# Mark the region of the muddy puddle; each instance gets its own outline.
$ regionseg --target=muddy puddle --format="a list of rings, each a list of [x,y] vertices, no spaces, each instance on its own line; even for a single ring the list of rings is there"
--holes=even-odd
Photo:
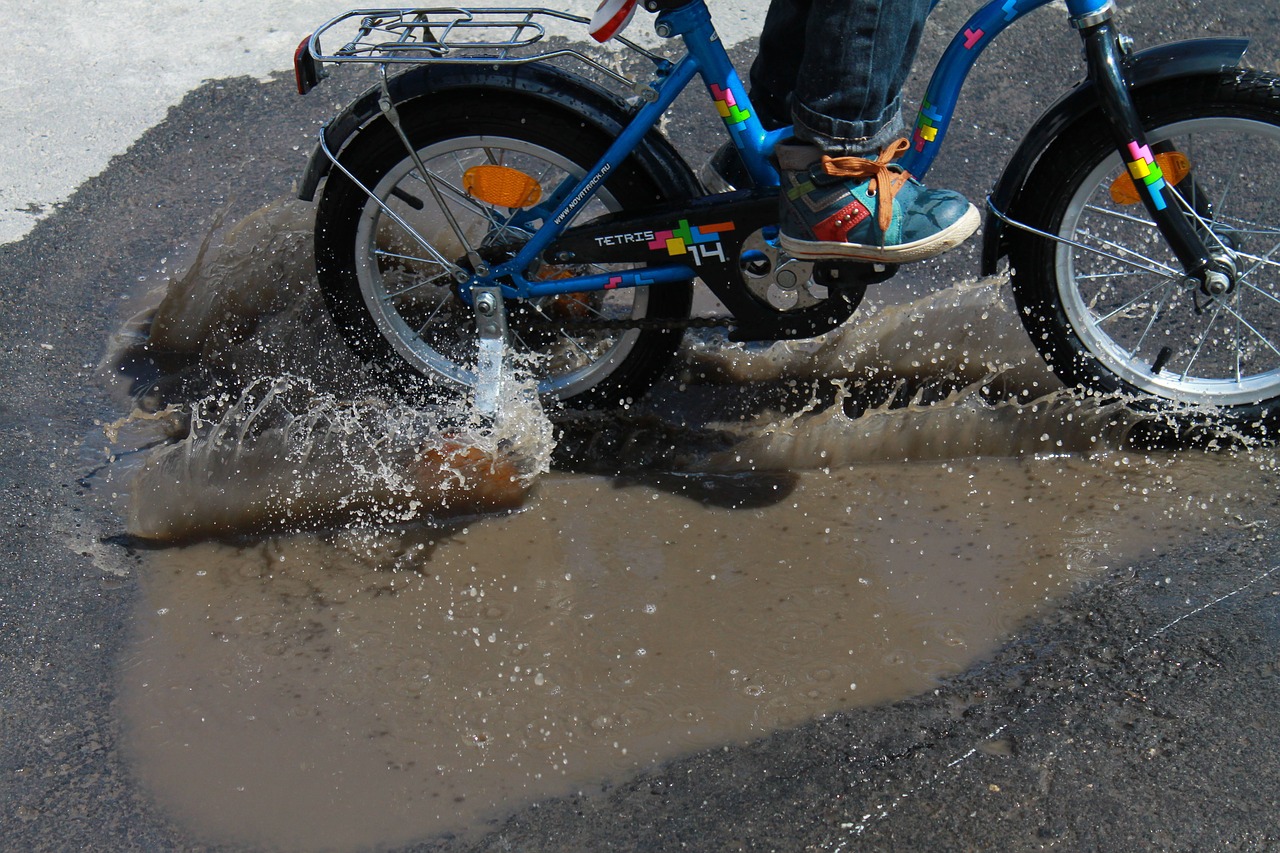
[[[596,791],[691,751],[742,742],[831,712],[916,695],[991,653],[1005,638],[1110,564],[1149,554],[1209,526],[1248,523],[1261,469],[1275,469],[1273,451],[1142,452],[1126,446],[1137,420],[1124,410],[1064,395],[1034,359],[996,281],[962,282],[903,304],[866,305],[849,327],[820,341],[743,349],[709,337],[690,342],[678,377],[656,392],[652,412],[552,420],[516,390],[498,427],[476,422],[465,411],[412,408],[380,398],[335,338],[308,285],[305,212],[283,203],[214,233],[187,275],[171,284],[158,312],[121,336],[138,410],[111,430],[120,460],[109,475],[125,528],[143,558],[136,640],[124,663],[122,702],[135,769],[159,802],[204,838],[282,849],[360,849],[486,829],[512,811],[549,796]]]

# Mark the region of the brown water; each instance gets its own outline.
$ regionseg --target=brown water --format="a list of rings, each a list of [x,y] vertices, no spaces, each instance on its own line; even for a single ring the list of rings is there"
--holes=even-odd
[[[469,426],[453,412],[416,411],[341,392],[342,357],[295,270],[260,245],[301,246],[307,224],[285,205],[210,241],[190,276],[175,285],[160,322],[167,348],[195,353],[223,386],[194,408],[190,431],[117,475],[129,497],[129,530],[160,541],[221,535],[225,539],[147,551],[136,645],[126,661],[122,701],[138,772],[162,804],[204,836],[291,849],[353,849],[481,828],[540,797],[594,789],[693,750],[738,742],[836,710],[913,696],[988,654],[1022,624],[1110,564],[1148,553],[1209,525],[1249,522],[1254,491],[1276,463],[1272,452],[1145,454],[1122,450],[1133,416],[1060,393],[1033,356],[995,281],[963,283],[916,302],[864,311],[852,326],[819,342],[754,349],[704,342],[685,355],[692,374],[729,382],[802,380],[819,372],[845,383],[835,402],[720,424],[714,450],[690,438],[679,472],[632,471],[624,478],[549,472],[551,430],[542,415],[520,402],[497,434]],[[871,381],[905,390],[906,403],[850,405],[856,389]],[[175,396],[162,382],[146,402],[153,408]],[[682,442],[677,418],[659,431]]]

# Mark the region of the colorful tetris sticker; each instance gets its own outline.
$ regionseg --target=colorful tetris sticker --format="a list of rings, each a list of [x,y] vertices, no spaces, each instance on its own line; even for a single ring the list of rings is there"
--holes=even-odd
[[[942,122],[942,116],[926,98],[921,105],[912,139],[916,151],[922,151],[926,143],[933,142],[936,138],[939,126]]]
[[[1135,182],[1142,181],[1148,188],[1154,205],[1157,210],[1164,209],[1166,204],[1161,191],[1166,185],[1163,174],[1147,146],[1141,146],[1135,141],[1129,143],[1128,148],[1132,160],[1127,163],[1128,170]]]
[[[709,87],[718,112],[724,121],[731,127],[746,121],[750,116],[750,112],[737,107],[736,98],[731,88],[712,83]]]
[[[656,284],[656,280],[654,276],[647,275],[642,272],[633,273],[634,279],[634,286],[642,287]],[[622,275],[612,275],[609,280],[604,286],[605,290],[615,289],[623,285],[626,280]]]
[[[690,226],[688,220],[681,219],[677,229],[655,232],[654,238],[649,244],[650,250],[666,250],[671,257],[688,253],[691,246],[718,242],[721,233],[733,231],[735,227],[733,222],[716,223],[702,226]]]
[[[1020,13],[1018,7],[1020,0],[1004,0],[997,9],[995,3],[984,6],[952,43],[944,60],[948,64],[948,75],[958,73],[960,66],[971,64],[988,41],[1002,31],[1007,24],[1015,20]],[[923,152],[928,144],[935,142],[939,134],[943,133],[948,119],[926,100],[919,113],[911,141],[915,152]],[[947,95],[947,82],[944,78],[937,96],[942,100],[953,100],[954,93]],[[971,53],[953,54],[952,48],[958,46]],[[934,92],[933,85],[939,81],[936,75],[930,86],[930,93]]]

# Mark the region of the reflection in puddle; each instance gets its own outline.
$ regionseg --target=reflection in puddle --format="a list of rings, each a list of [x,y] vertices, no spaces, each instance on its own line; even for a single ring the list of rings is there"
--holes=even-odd
[[[210,322],[207,306],[244,304],[227,290],[261,267],[222,260],[208,245],[202,255],[208,295],[190,275],[162,327],[227,388],[281,388],[263,364],[307,375],[325,389],[311,395],[227,392],[189,435],[152,453],[132,487],[131,532],[159,540],[337,525],[337,530],[148,551],[137,643],[126,662],[123,704],[138,772],[159,800],[207,837],[279,847],[352,849],[477,830],[538,798],[596,788],[692,750],[741,741],[836,710],[909,697],[982,658],[1025,620],[1108,564],[1160,548],[1186,531],[1248,513],[1259,465],[1275,465],[1267,454],[1134,454],[1119,450],[1134,420],[1125,410],[1040,391],[1053,386],[1013,342],[980,349],[1016,326],[990,285],[961,285],[910,306],[881,310],[822,345],[741,351],[705,348],[690,357],[695,371],[772,381],[802,374],[811,362],[847,383],[831,405],[798,415],[760,412],[718,431],[710,447],[690,431],[680,471],[641,472],[649,485],[589,475],[547,474],[542,426],[494,440],[483,459],[514,459],[503,500],[488,501],[463,477],[451,509],[472,513],[525,503],[519,512],[444,523],[432,480],[405,481],[459,418],[341,401],[342,360],[299,288],[285,283],[267,317],[225,308],[231,323]],[[621,444],[644,445],[639,428],[598,453],[628,469]],[[858,384],[908,390],[907,400],[852,396]],[[152,409],[175,395],[171,378],[154,385]],[[293,227],[266,216],[256,225],[274,236]],[[400,424],[399,442],[374,437],[387,424]]]

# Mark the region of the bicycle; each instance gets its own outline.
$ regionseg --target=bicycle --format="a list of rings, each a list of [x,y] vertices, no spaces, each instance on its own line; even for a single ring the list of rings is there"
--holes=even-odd
[[[329,63],[371,63],[379,80],[324,127],[299,188],[300,198],[313,200],[323,179],[316,224],[317,269],[327,305],[351,348],[396,376],[477,387],[492,368],[493,342],[537,355],[538,390],[545,398],[577,405],[613,404],[644,393],[666,367],[688,326],[715,324],[741,342],[818,336],[850,318],[869,286],[895,274],[893,265],[789,258],[777,247],[777,176],[769,151],[790,132],[762,126],[700,0],[642,0],[661,38],[683,42],[680,56],[670,60],[621,36],[638,0],[610,0],[596,17],[596,36],[619,41],[652,75],[637,81],[578,47],[541,44],[549,24],[592,25],[584,18],[544,8],[355,10],[331,20],[302,42],[294,58],[299,92],[315,87]],[[1177,42],[1138,52],[1115,28],[1112,0],[1067,0],[1068,21],[1082,37],[1089,76],[1057,100],[1027,131],[987,199],[981,272],[992,275],[1007,256],[1017,309],[1036,348],[1063,383],[1161,413],[1181,425],[1201,422],[1207,409],[1238,429],[1267,433],[1280,422],[1280,247],[1280,192],[1256,186],[1271,177],[1254,164],[1280,161],[1280,80],[1240,66],[1247,40],[1220,38]],[[989,0],[955,36],[934,71],[900,165],[921,179],[942,147],[964,80],[981,52],[1005,29],[1051,0]],[[710,194],[657,127],[659,120],[693,79],[700,76],[750,177],[746,187]],[[728,310],[728,317],[690,319],[693,279],[701,279]],[[352,26],[341,48],[326,54],[321,42]]]

